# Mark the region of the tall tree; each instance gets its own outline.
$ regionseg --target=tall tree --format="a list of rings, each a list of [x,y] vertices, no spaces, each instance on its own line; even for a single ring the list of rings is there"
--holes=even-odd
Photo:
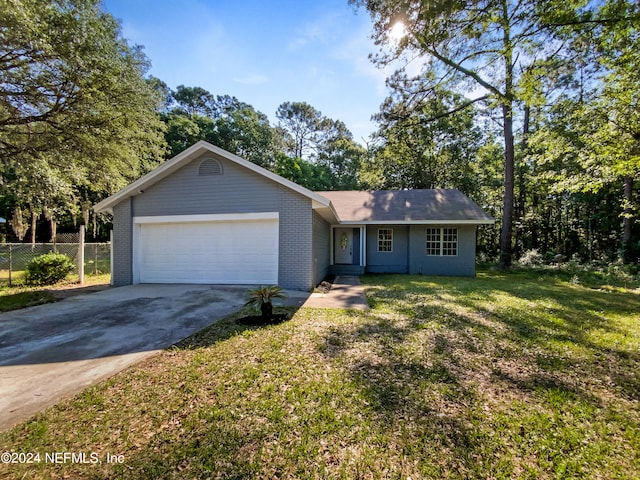
[[[504,149],[504,176],[503,214],[500,241],[501,254],[500,265],[506,267],[511,264],[514,202],[514,179],[515,163],[514,120],[517,106],[528,101],[527,89],[521,89],[520,81],[534,70],[537,76],[543,74],[545,68],[556,67],[549,59],[557,58],[564,48],[556,35],[560,27],[566,25],[588,24],[593,21],[593,5],[581,0],[562,2],[555,0],[486,0],[471,2],[426,2],[422,0],[349,0],[354,4],[367,7],[374,21],[374,37],[377,44],[389,46],[388,51],[374,58],[378,64],[387,65],[406,54],[418,55],[422,60],[426,70],[435,72],[434,77],[424,76],[423,92],[435,94],[436,87],[445,81],[455,85],[468,95],[467,105],[481,102],[500,111]],[[390,33],[397,22],[403,23],[405,34],[399,39],[390,38]]]
[[[157,111],[161,100],[156,90],[144,77],[148,67],[148,61],[139,47],[132,47],[122,38],[118,22],[110,15],[102,12],[100,0],[0,0],[0,173],[6,178],[12,175],[28,179],[44,165],[51,179],[103,195],[111,193],[146,171],[159,160],[163,152],[162,127]],[[33,212],[42,211],[54,216],[59,209],[46,205],[35,205],[39,192],[30,192],[26,186],[16,204],[30,204]],[[26,182],[37,189],[41,182]],[[3,182],[4,187],[11,189],[11,185]]]
[[[141,157],[161,153],[161,124],[156,112],[159,99],[155,91],[143,78],[149,63],[139,47],[130,47],[121,35],[118,22],[110,15],[100,11],[100,0],[0,0],[0,154],[4,160],[18,154],[27,161],[29,156],[46,154],[53,158],[70,157],[80,165],[92,168],[115,162],[130,164]]]
[[[308,158],[313,151],[317,140],[316,136],[323,118],[321,112],[306,102],[284,102],[277,108],[276,115],[282,128],[286,131],[289,136],[289,152],[296,158]]]
[[[640,243],[633,245],[632,238],[634,220],[637,216],[637,183],[640,178],[640,96],[640,29],[640,5],[627,2],[611,1],[602,5],[603,14],[619,21],[603,24],[591,33],[587,39],[581,38],[574,44],[584,63],[589,61],[591,69],[597,76],[589,82],[580,82],[578,91],[572,95],[563,95],[548,112],[544,123],[536,134],[536,148],[548,175],[555,175],[553,190],[586,201],[602,202],[602,194],[617,190],[619,194],[619,206],[609,213],[620,213],[622,226],[619,232],[607,230],[606,235],[612,238],[619,238],[619,252],[622,259],[636,258],[640,251]],[[598,212],[599,208],[591,203],[589,211]]]
[[[366,149],[348,137],[336,137],[324,145],[318,157],[317,164],[322,167],[327,167],[331,175],[331,183],[325,188],[329,190],[355,190],[361,188],[360,174],[362,166],[366,158],[367,153]]]
[[[188,115],[198,114],[198,115],[211,117],[217,109],[215,97],[205,89],[201,87],[186,87],[180,84],[172,95],[173,99],[177,102],[180,108]]]
[[[397,75],[387,83],[392,87],[392,92],[382,105],[380,113],[375,116],[380,124],[378,135],[383,143],[378,150],[379,159],[373,163],[380,166],[380,179],[385,187],[400,188],[457,188],[473,196],[477,174],[474,162],[480,143],[480,133],[474,123],[475,111],[467,106],[454,113],[450,113],[466,101],[462,96],[438,87],[438,95],[421,96],[422,79],[409,79],[403,75]]]
[[[166,140],[170,148],[168,156],[174,156],[199,140],[205,140],[264,167],[269,167],[273,165],[276,153],[280,144],[280,133],[271,126],[267,116],[250,105],[240,101],[235,97],[227,95],[215,96],[201,87],[185,87],[181,85],[176,92],[172,92],[171,97],[177,102],[162,116],[167,126]]]

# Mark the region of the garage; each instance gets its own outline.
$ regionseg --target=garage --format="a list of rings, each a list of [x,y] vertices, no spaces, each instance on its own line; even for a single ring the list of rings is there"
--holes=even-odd
[[[209,284],[278,284],[278,257],[279,221],[277,212],[264,213],[168,216],[164,217],[134,217],[133,266],[134,283],[186,283]]]

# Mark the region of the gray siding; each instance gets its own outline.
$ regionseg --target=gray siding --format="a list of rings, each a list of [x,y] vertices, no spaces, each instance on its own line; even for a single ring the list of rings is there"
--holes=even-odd
[[[458,229],[458,256],[426,256],[426,225],[415,225],[410,227],[410,258],[409,273],[414,274],[460,276],[475,276],[475,268],[476,226],[469,226],[443,225],[440,227],[453,227]],[[434,225],[428,227],[439,227]]]
[[[227,160],[219,159],[223,167],[223,175],[198,176],[198,168],[203,158],[214,157],[210,153],[194,160],[134,198],[134,216],[182,215],[263,212],[277,211],[280,203],[280,186],[256,173]]]
[[[314,285],[318,284],[325,278],[329,271],[330,259],[330,237],[331,229],[330,224],[325,221],[317,212],[313,212],[313,257]]]
[[[408,273],[409,237],[408,233],[409,229],[406,225],[368,225],[366,229],[366,248],[367,262],[366,271],[374,273]],[[389,228],[393,229],[393,240],[391,252],[378,252],[378,228]]]
[[[313,248],[312,241],[313,225],[311,200],[304,196],[228,160],[217,157],[223,168],[223,175],[198,176],[198,167],[203,159],[216,156],[209,153],[194,160],[133,198],[125,200],[114,207],[114,284],[121,285],[132,283],[132,217],[137,216],[157,216],[265,212],[279,212],[279,285],[287,289],[309,290],[314,286],[313,271]]]
[[[130,197],[113,207],[113,243],[112,250],[113,259],[112,284],[116,286],[132,284],[132,203]]]

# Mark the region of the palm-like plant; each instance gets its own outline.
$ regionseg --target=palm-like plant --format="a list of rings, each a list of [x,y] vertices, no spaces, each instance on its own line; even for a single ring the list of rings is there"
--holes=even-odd
[[[261,316],[265,319],[271,318],[273,314],[273,307],[272,300],[278,298],[285,298],[286,296],[282,288],[276,285],[270,286],[261,286],[248,292],[247,303],[246,301],[245,306],[255,306],[259,308],[261,312]]]

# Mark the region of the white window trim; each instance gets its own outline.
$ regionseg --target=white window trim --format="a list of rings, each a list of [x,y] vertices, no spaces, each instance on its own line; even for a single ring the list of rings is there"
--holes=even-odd
[[[222,221],[236,221],[269,220],[279,220],[279,212],[256,212],[254,213],[213,214],[154,216],[139,216],[133,217],[133,224],[156,223],[190,223],[199,222]]]
[[[456,227],[429,227],[425,232],[425,255],[431,257],[457,257],[459,252],[459,229]],[[456,246],[455,252],[456,251],[455,255],[447,255],[443,254],[445,241],[444,237],[445,235],[444,229],[451,229],[455,230],[456,234],[455,246]],[[439,230],[439,254],[429,254],[427,251],[427,240],[426,238],[428,230]]]
[[[377,251],[380,253],[393,253],[393,248],[394,238],[393,228],[387,228],[378,228],[377,233]],[[385,230],[389,232],[391,236],[390,240],[381,240],[384,241],[389,241],[390,243],[390,250],[381,250],[380,247],[380,243],[381,241],[380,236],[380,231]]]

